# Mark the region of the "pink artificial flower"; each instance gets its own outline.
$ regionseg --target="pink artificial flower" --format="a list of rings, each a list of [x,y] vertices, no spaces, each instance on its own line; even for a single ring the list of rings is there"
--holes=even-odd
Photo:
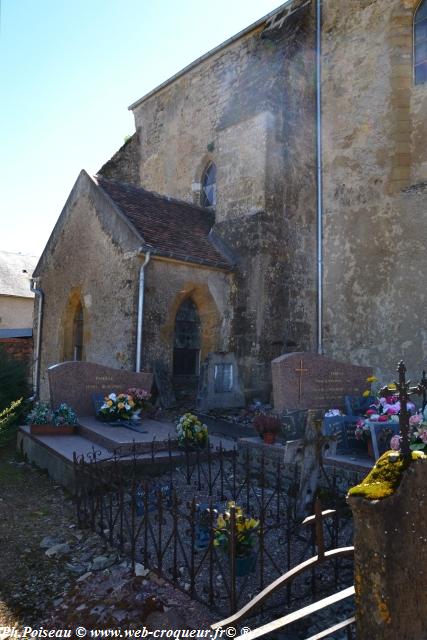
[[[364,420],[360,418],[361,419],[358,419],[356,423],[356,427],[360,429],[363,429],[364,424]]]
[[[412,426],[417,426],[421,424],[423,420],[423,418],[420,414],[416,414],[409,417],[409,424]]]
[[[390,445],[391,449],[395,451],[399,451],[400,449],[400,442],[401,438],[399,435],[395,435],[391,438]]]
[[[390,415],[397,415],[398,413],[398,409],[395,408],[397,407],[390,406],[387,410],[387,414]]]
[[[423,443],[427,444],[427,431],[424,431],[420,433],[419,436],[423,442]]]
[[[372,409],[369,409],[366,411],[366,415],[369,416],[370,416],[376,413],[376,411]]]

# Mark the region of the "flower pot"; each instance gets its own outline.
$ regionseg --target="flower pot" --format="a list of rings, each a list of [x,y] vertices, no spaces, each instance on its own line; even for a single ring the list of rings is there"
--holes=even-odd
[[[75,430],[75,425],[66,425],[56,426],[52,424],[30,424],[30,433],[36,435],[70,435],[74,434]]]
[[[263,440],[265,444],[274,444],[274,443],[276,439],[276,434],[272,432],[265,432],[263,435]]]
[[[236,577],[242,577],[254,572],[256,564],[256,555],[254,554],[244,556],[236,556]]]

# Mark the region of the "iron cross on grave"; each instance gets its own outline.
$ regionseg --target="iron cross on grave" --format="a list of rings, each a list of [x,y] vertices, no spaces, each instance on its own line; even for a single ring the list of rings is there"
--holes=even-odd
[[[294,369],[295,373],[299,374],[298,379],[298,398],[299,402],[301,401],[302,391],[302,381],[303,375],[304,373],[309,371],[308,369],[304,368],[303,367],[303,361],[301,357],[299,368]]]

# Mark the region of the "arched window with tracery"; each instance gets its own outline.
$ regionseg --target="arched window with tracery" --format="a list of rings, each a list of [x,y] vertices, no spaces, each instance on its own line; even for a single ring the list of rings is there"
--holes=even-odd
[[[422,84],[427,83],[427,0],[422,0],[415,13],[414,20],[414,68],[415,84]]]
[[[204,170],[201,182],[201,205],[204,207],[215,207],[216,203],[216,165],[211,161]]]

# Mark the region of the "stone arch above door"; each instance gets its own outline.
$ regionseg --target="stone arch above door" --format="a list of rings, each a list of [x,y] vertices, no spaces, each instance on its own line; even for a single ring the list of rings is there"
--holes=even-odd
[[[200,321],[200,362],[202,362],[210,352],[215,351],[219,348],[220,340],[220,335],[221,319],[219,311],[207,284],[184,285],[170,305],[167,321],[161,330],[161,334],[164,341],[170,345],[171,361],[171,368],[172,364],[175,330],[175,325],[178,312],[184,302],[188,299],[195,305]]]

